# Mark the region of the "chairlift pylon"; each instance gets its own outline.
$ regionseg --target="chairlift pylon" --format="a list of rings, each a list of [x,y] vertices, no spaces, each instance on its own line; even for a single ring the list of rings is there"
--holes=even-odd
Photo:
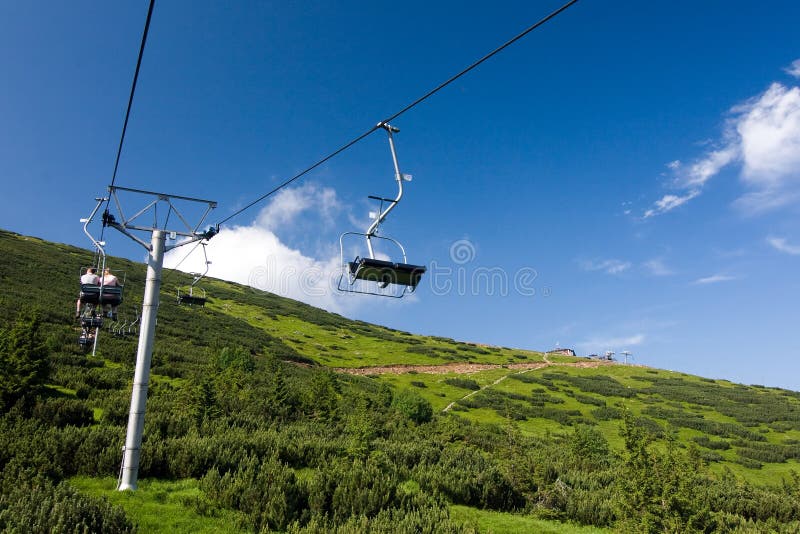
[[[394,238],[378,235],[378,229],[389,214],[399,203],[403,195],[403,181],[411,181],[411,175],[401,173],[396,152],[393,136],[400,129],[383,122],[379,126],[387,132],[389,145],[395,172],[395,179],[398,185],[398,192],[396,198],[392,199],[372,195],[368,197],[379,202],[379,210],[374,215],[373,220],[365,232],[345,232],[340,237],[340,255],[342,270],[337,287],[338,291],[401,298],[416,289],[427,267],[408,263],[405,250],[401,243]],[[368,256],[358,256],[352,261],[345,261],[345,241],[349,236],[361,236],[365,238]],[[376,258],[373,239],[389,243],[398,249],[402,257],[402,262]],[[359,281],[366,282],[362,285]]]
[[[147,268],[141,312],[142,316],[131,397],[129,416],[121,469],[117,489],[121,491],[137,489],[138,476],[151,365],[160,296],[161,276],[165,252],[187,244],[209,239],[217,233],[218,227],[212,227],[205,231],[199,230],[207,216],[218,204],[214,201],[117,186],[112,183],[108,188],[109,198],[102,201],[114,202],[116,213],[112,215],[108,210],[103,213],[103,226],[112,228],[144,247],[147,252]],[[175,204],[206,205],[196,225],[191,225]],[[146,205],[137,211],[126,215],[120,200],[120,193],[146,199]],[[169,207],[165,213],[170,216],[174,226],[167,228],[166,220],[162,226],[156,210],[165,204]],[[166,244],[168,235],[174,241],[179,235],[182,239],[174,243]],[[148,214],[153,214],[153,223],[149,224],[144,218]],[[149,235],[149,240],[139,236],[140,232]]]
[[[205,289],[197,287],[197,283],[206,276],[212,262],[208,260],[206,249],[207,242],[201,242],[203,249],[205,268],[204,273],[188,273],[193,277],[193,281],[182,293],[179,287],[177,291],[177,300],[178,304],[193,306],[195,305],[204,306],[207,301],[207,297]]]

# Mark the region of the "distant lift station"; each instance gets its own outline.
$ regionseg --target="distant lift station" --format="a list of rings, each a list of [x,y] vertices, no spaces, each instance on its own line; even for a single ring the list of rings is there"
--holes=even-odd
[[[346,232],[340,236],[340,254],[342,270],[337,287],[339,291],[399,298],[415,290],[426,270],[426,266],[414,265],[407,262],[406,251],[400,242],[393,238],[377,235],[381,224],[400,201],[403,195],[403,181],[411,181],[411,175],[401,173],[398,162],[393,136],[399,129],[383,122],[379,126],[387,132],[395,173],[395,179],[398,185],[398,193],[394,199],[372,196],[367,197],[380,203],[378,212],[369,214],[373,220],[365,233],[355,232]],[[345,261],[345,246],[348,236],[364,236],[369,257],[358,256],[352,261]],[[402,262],[376,258],[373,240],[380,240],[389,243],[398,249],[402,257]]]

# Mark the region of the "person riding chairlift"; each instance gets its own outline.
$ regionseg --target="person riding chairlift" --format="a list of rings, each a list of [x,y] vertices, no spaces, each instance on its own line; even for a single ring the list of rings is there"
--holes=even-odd
[[[119,282],[117,277],[111,273],[110,268],[105,268],[103,275],[102,282],[103,287],[115,287],[119,286]],[[108,317],[115,321],[117,320],[117,306],[113,306],[109,304],[104,305],[104,310],[107,316]]]
[[[92,267],[86,270],[88,271],[80,277],[80,282],[83,286],[85,284],[92,285],[100,285],[100,279],[96,273],[96,269]],[[80,316],[82,304],[80,296],[77,301],[76,309],[76,313],[75,317],[79,318]]]

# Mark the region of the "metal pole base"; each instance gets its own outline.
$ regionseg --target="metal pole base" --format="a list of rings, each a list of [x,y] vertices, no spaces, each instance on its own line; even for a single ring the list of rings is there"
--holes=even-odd
[[[146,403],[149,383],[151,361],[157,313],[166,234],[161,230],[153,230],[144,297],[139,341],[128,425],[118,490],[136,490],[137,486],[140,452],[143,434]]]

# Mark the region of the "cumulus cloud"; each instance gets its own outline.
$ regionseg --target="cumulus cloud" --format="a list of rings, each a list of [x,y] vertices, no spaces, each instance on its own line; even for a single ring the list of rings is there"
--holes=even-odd
[[[271,202],[261,210],[257,217],[256,222],[259,226],[272,229],[282,227],[296,221],[299,215],[305,212],[321,217],[324,224],[332,222],[333,218],[341,208],[335,190],[328,188],[321,188],[312,183],[293,188],[285,188],[276,193]],[[314,221],[318,222],[315,216]]]
[[[582,268],[587,271],[600,271],[614,275],[619,274],[627,270],[631,267],[631,263],[629,262],[616,259],[605,259],[603,260],[589,260],[581,262]]]
[[[761,212],[781,206],[797,196],[800,185],[800,87],[789,88],[774,82],[767,91],[758,98],[740,107],[741,115],[737,124],[742,154],[742,180],[751,191],[739,199],[738,204],[748,212]]]
[[[737,277],[729,275],[723,274],[716,274],[706,277],[700,278],[694,281],[693,284],[698,285],[705,285],[718,283],[723,282],[736,280]]]
[[[773,82],[764,92],[732,108],[729,112],[720,141],[690,164],[686,165],[677,160],[667,165],[675,176],[674,185],[684,192],[665,195],[644,212],[644,218],[666,213],[698,196],[707,182],[716,176],[725,168],[734,164],[738,166],[740,180],[746,190],[734,204],[748,214],[754,214],[778,208],[800,198],[800,87]],[[786,69],[791,75],[800,77],[800,58]]]
[[[340,262],[338,246],[312,254],[305,253],[281,240],[278,233],[282,228],[296,224],[299,219],[308,218],[318,225],[321,219],[331,218],[340,207],[334,190],[305,184],[303,187],[282,190],[261,211],[251,225],[223,227],[207,246],[208,256],[212,262],[208,275],[246,285],[298,300],[332,311],[341,313],[353,307],[355,299],[341,299],[334,287],[338,277]],[[204,259],[201,251],[196,251],[187,257],[182,247],[166,255],[164,265],[169,268],[179,268],[186,272],[202,272]]]
[[[800,245],[794,245],[789,243],[786,238],[770,236],[767,239],[768,244],[777,250],[784,253],[792,255],[800,255]]]

